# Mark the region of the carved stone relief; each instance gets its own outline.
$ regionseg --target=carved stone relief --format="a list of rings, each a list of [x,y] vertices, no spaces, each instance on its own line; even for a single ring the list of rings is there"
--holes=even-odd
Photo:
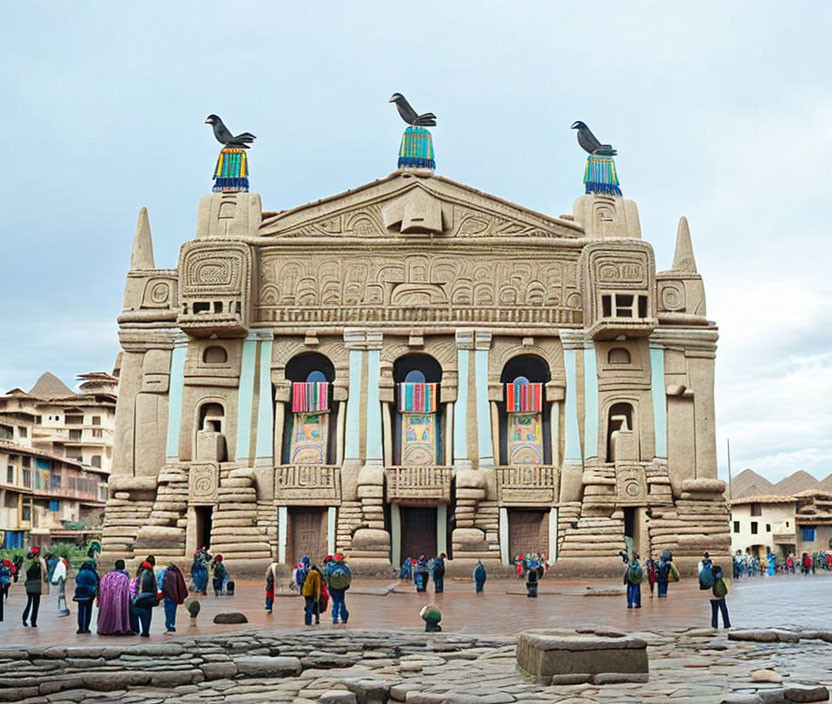
[[[307,324],[311,323],[408,322],[480,322],[526,324],[575,324],[581,322],[580,299],[574,276],[576,251],[542,252],[537,256],[512,252],[455,252],[451,250],[404,254],[380,250],[343,251],[336,255],[314,250],[302,253],[269,247],[262,253],[257,318],[259,322]]]
[[[207,462],[203,463],[194,463],[189,466],[189,502],[193,505],[212,505],[218,503],[218,466],[214,463]]]

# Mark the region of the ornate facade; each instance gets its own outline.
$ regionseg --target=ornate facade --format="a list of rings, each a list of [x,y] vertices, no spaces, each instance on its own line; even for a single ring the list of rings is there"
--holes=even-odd
[[[103,540],[105,552],[135,558],[147,552],[183,558],[205,543],[233,564],[258,565],[274,555],[287,564],[341,550],[359,570],[383,571],[409,555],[448,553],[453,565],[466,568],[477,558],[508,566],[516,552],[544,552],[553,564],[612,569],[626,545],[644,555],[670,548],[677,557],[697,559],[703,549],[727,555],[729,544],[727,513],[716,467],[713,391],[716,326],[706,319],[703,281],[697,273],[686,222],[680,221],[673,269],[657,273],[651,246],[642,240],[636,204],[617,195],[579,196],[570,215],[549,217],[438,176],[432,170],[402,168],[382,180],[290,210],[264,213],[255,193],[212,193],[200,201],[195,238],[183,245],[176,270],[155,268],[147,212],[140,213],[119,325],[123,352],[114,462]]]

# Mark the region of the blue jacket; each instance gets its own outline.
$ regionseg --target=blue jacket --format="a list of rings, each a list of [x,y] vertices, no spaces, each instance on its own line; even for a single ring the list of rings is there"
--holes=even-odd
[[[74,596],[74,601],[84,601],[93,599],[97,594],[99,578],[93,570],[82,567],[75,578],[76,584]]]

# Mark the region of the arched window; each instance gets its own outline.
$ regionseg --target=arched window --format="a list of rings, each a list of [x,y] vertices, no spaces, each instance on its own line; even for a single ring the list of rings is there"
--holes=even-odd
[[[294,356],[286,365],[285,376],[291,382],[291,395],[284,421],[282,463],[287,464],[331,464],[335,457],[335,433],[331,430],[336,427],[334,415],[336,406],[331,399],[332,384],[336,378],[333,363],[325,356],[315,351]]]
[[[205,403],[200,409],[200,414],[199,429],[202,430],[220,433],[223,433],[224,413],[223,404],[211,402],[212,403]]]
[[[611,405],[608,412],[607,439],[607,462],[613,462],[612,451],[612,436],[614,432],[621,430],[634,430],[633,425],[633,407],[630,403],[622,402]]]
[[[395,385],[395,405],[393,409],[394,431],[393,461],[395,465],[426,466],[441,464],[442,438],[441,406],[439,402],[439,392],[442,374],[441,365],[431,356],[424,354],[412,354],[399,358],[394,364],[393,374]]]
[[[628,350],[624,348],[617,347],[615,348],[611,348],[608,353],[608,364],[630,364],[631,360],[631,356]]]
[[[221,346],[214,345],[206,348],[203,354],[203,362],[209,364],[221,364],[227,362],[228,357],[226,349]]]
[[[547,406],[544,401],[545,385],[551,378],[548,364],[542,357],[531,354],[524,354],[512,358],[504,365],[500,380],[503,385],[503,401],[498,404],[498,412],[500,436],[499,460],[502,465],[530,465],[551,463],[550,420]]]

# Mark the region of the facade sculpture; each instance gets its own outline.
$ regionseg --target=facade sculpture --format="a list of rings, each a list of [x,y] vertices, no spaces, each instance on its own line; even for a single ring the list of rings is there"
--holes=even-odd
[[[275,554],[284,564],[341,550],[357,570],[383,571],[409,555],[449,553],[449,569],[485,562],[508,565],[516,552],[544,552],[553,563],[617,571],[625,544],[645,555],[671,548],[680,563],[696,561],[703,550],[727,554],[730,544],[723,483],[717,480],[713,395],[716,326],[706,319],[703,281],[696,270],[687,223],[681,219],[673,269],[656,273],[651,245],[642,240],[636,204],[620,196],[593,192],[579,197],[570,216],[546,216],[440,176],[429,168],[404,166],[381,180],[294,209],[264,213],[258,193],[219,191],[201,198],[195,238],[183,245],[176,270],[155,268],[147,211],[140,212],[119,326],[123,352],[114,462],[103,539],[105,553],[133,558],[147,553],[183,557],[204,544],[240,565],[257,566]]]

